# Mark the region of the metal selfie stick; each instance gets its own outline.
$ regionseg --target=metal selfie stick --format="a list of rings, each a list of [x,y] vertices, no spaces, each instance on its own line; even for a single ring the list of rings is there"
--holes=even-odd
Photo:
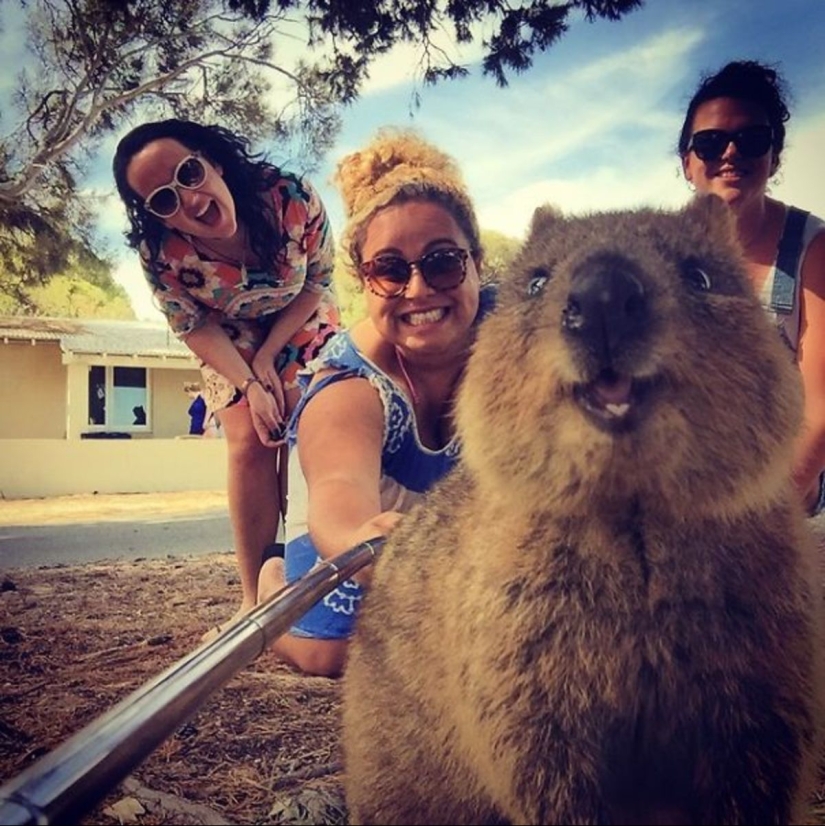
[[[376,559],[386,539],[377,536],[319,564],[299,580],[283,588],[208,643],[202,645],[109,710],[0,788],[0,823],[15,826],[75,823],[186,721],[211,694],[252,661],[322,597]]]

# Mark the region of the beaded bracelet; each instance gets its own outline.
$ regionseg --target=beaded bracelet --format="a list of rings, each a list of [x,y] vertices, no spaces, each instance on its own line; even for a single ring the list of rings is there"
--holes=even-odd
[[[256,376],[252,376],[244,380],[239,389],[243,396],[246,397],[250,386],[255,383],[262,384],[261,380]]]

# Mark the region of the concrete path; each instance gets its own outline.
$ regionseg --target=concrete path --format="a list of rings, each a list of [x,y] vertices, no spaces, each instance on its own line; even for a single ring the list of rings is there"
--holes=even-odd
[[[233,543],[227,511],[222,508],[195,514],[173,515],[149,515],[127,520],[100,521],[45,525],[0,525],[0,570],[23,567],[64,564],[70,565],[103,560],[128,560],[232,551]]]

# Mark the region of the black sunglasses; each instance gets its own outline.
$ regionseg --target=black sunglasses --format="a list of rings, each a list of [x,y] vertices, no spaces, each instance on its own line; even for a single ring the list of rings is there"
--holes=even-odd
[[[771,147],[773,138],[772,129],[767,124],[749,126],[733,132],[717,129],[710,129],[698,131],[692,135],[687,151],[693,151],[701,161],[715,161],[721,158],[730,143],[733,142],[739,154],[745,158],[757,158],[763,156]]]
[[[417,260],[408,261],[398,255],[380,255],[360,265],[359,270],[371,292],[385,298],[393,298],[403,295],[412,276],[413,267],[416,267],[429,287],[437,291],[446,291],[457,287],[465,280],[468,251],[460,248],[435,249]]]
[[[176,187],[192,190],[200,188],[205,183],[207,170],[204,162],[198,154],[191,154],[182,159],[176,167],[172,179],[169,183],[159,187],[152,191],[144,202],[145,209],[160,218],[165,219],[169,218],[176,214],[180,208],[180,199]]]

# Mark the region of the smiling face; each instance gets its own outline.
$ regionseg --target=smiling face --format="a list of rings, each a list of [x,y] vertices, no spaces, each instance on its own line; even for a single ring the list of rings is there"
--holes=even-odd
[[[202,158],[206,171],[204,183],[195,189],[175,187],[181,205],[176,213],[168,218],[160,219],[169,229],[197,237],[223,239],[232,237],[237,232],[237,221],[234,200],[223,179],[221,167],[212,165],[207,158]],[[145,199],[158,188],[172,183],[177,168],[181,161],[193,154],[193,150],[173,138],[161,138],[150,142],[134,155],[127,166],[126,175],[128,184],[140,198]]]
[[[691,149],[682,158],[683,169],[686,179],[695,185],[697,192],[704,194],[711,193],[718,195],[730,205],[737,208],[747,201],[760,199],[764,196],[768,180],[776,170],[777,162],[772,148],[759,157],[749,158],[743,156],[731,141],[719,159],[703,161]],[[760,106],[740,99],[721,97],[707,101],[698,107],[692,123],[691,135],[703,130],[715,129],[735,132],[749,126],[768,124],[768,119]]]
[[[365,288],[368,314],[375,328],[386,341],[414,357],[450,357],[466,348],[471,327],[478,311],[480,283],[476,260],[471,254],[466,261],[466,275],[462,283],[453,289],[438,291],[429,286],[415,267],[403,295],[395,298],[382,298]],[[407,261],[416,261],[426,254],[441,249],[469,249],[470,243],[450,212],[443,206],[425,201],[410,201],[381,209],[372,219],[367,227],[361,252],[362,261],[369,261],[380,255],[399,256]]]
[[[499,496],[517,492],[520,507],[531,496],[537,508],[550,506],[572,513],[590,514],[644,500],[653,512],[660,504],[686,518],[745,501],[766,501],[786,480],[777,470],[780,455],[788,458],[801,418],[801,385],[797,371],[751,287],[736,240],[734,215],[718,198],[703,197],[677,212],[638,210],[566,218],[552,210],[536,211],[528,237],[499,287],[495,309],[480,326],[459,392],[455,415],[464,463]],[[502,391],[513,384],[513,355],[518,357],[518,393]],[[750,410],[748,427],[742,427],[742,410]]]

